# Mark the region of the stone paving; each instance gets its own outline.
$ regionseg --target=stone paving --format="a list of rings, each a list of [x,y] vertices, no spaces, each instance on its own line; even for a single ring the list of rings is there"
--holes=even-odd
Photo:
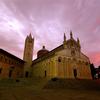
[[[0,100],[100,100],[100,91],[95,91],[81,90],[77,91],[79,90],[60,90],[62,89],[58,90],[43,90],[37,91],[30,88],[18,87],[14,88],[10,87],[12,88],[7,88],[8,87],[4,88],[0,88]]]
[[[37,85],[36,83],[32,84],[28,83],[27,84],[25,83],[21,83],[20,85],[16,83],[12,84],[9,81],[9,85],[7,82],[5,86],[5,83],[3,84],[0,83],[0,100],[100,100],[100,92],[99,90],[95,91],[97,90],[86,90],[70,89],[44,89],[40,88],[38,84],[38,86],[35,85]]]

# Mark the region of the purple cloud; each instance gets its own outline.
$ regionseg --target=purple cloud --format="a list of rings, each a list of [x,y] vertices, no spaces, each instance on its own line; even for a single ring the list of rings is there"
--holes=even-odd
[[[70,29],[72,30],[76,40],[77,37],[79,37],[81,42],[82,47],[82,51],[86,53],[90,58],[92,62],[96,65],[100,65],[100,56],[97,57],[97,55],[100,50],[99,42],[100,42],[99,36],[100,28],[100,4],[100,0],[51,0],[1,0],[0,3],[0,47],[8,51],[21,58],[22,58],[24,46],[24,41],[26,36],[31,32],[35,39],[34,56],[34,58],[36,58],[36,54],[39,49],[41,49],[42,45],[46,45],[46,48],[50,50],[62,44],[63,40],[63,33],[66,32],[67,38],[68,40],[69,36],[69,33]]]

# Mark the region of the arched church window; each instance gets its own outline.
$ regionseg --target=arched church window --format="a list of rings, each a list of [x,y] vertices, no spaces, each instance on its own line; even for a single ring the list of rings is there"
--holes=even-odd
[[[7,59],[8,58],[4,57],[4,62],[7,63]]]
[[[61,62],[62,58],[60,56],[58,59],[58,62]]]
[[[68,58],[68,62],[69,61],[72,59]]]
[[[88,65],[88,62],[87,62],[84,64]]]
[[[76,58],[73,58],[73,61],[77,61]]]
[[[32,40],[27,41],[30,43],[32,43]]]
[[[81,63],[80,59],[79,62],[80,63]]]

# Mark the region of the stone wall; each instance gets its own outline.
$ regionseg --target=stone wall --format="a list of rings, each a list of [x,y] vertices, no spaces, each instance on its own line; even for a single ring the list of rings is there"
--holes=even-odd
[[[24,63],[20,61],[8,56],[4,54],[0,54],[0,78],[15,78],[22,77],[23,76],[24,64]]]
[[[51,77],[67,78],[75,78],[74,74],[74,70],[76,70],[77,74],[77,78],[82,79],[91,79],[90,63],[88,57],[87,57],[84,55],[80,53],[76,54],[76,56],[71,56],[70,49],[69,51],[65,49],[64,50],[57,52],[52,56],[49,58],[44,59],[46,60],[42,60],[32,66],[33,70],[33,76],[42,77],[48,77],[53,78]]]

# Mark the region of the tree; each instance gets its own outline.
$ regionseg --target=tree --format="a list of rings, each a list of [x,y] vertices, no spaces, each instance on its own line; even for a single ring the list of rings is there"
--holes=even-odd
[[[92,77],[92,79],[95,79],[96,70],[95,69],[94,64],[90,64],[91,73]]]
[[[100,66],[98,66],[98,78],[100,78]]]
[[[100,66],[98,66],[99,71],[100,70]]]

